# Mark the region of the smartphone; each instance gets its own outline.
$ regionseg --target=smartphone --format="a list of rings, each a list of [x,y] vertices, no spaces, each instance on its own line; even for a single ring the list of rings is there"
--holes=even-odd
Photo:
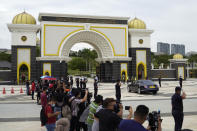
[[[129,110],[130,108],[130,106],[125,106],[125,110]]]

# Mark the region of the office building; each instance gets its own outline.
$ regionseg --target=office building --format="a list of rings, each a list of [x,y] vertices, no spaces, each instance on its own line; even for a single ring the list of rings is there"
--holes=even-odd
[[[184,57],[185,53],[185,45],[181,44],[171,44],[171,54],[177,54],[178,53],[183,55]]]
[[[170,44],[161,42],[157,42],[157,53],[160,54],[168,54],[169,56],[170,52]]]

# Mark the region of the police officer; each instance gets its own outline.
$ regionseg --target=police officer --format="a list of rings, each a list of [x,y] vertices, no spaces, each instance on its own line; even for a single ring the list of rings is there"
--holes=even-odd
[[[180,76],[179,81],[180,86],[182,89],[182,83],[183,79],[182,76]]]
[[[175,93],[172,97],[171,99],[172,109],[172,114],[174,118],[175,124],[175,131],[181,131],[183,120],[184,116],[183,111],[183,99],[187,98],[186,97],[186,95],[184,91],[181,96],[181,87],[176,87],[175,89]]]
[[[96,98],[98,90],[98,83],[97,79],[94,79],[94,98]]]
[[[120,79],[118,79],[116,85],[115,86],[116,94],[116,98],[117,102],[120,102],[121,98],[121,88],[120,90],[121,84]]]
[[[79,78],[76,78],[76,85],[78,89],[79,87]]]
[[[159,79],[159,85],[161,88],[161,77],[160,75],[158,81]]]
[[[73,85],[73,78],[74,77],[70,76],[70,86],[72,89]]]

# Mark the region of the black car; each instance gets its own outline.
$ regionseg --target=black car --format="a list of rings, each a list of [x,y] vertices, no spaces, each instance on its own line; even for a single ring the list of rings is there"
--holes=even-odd
[[[158,87],[153,81],[149,80],[136,80],[138,81],[134,81],[129,84],[128,84],[127,88],[128,92],[136,92],[140,94],[144,92],[152,92],[153,94],[157,94],[157,92],[159,89]]]

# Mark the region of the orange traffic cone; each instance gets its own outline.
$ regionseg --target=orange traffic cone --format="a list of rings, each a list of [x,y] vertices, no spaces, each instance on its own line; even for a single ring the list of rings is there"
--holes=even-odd
[[[20,93],[23,93],[23,90],[21,86]]]
[[[14,90],[12,86],[11,93],[12,94],[14,94]]]
[[[3,94],[6,94],[6,91],[4,87],[3,90]]]

